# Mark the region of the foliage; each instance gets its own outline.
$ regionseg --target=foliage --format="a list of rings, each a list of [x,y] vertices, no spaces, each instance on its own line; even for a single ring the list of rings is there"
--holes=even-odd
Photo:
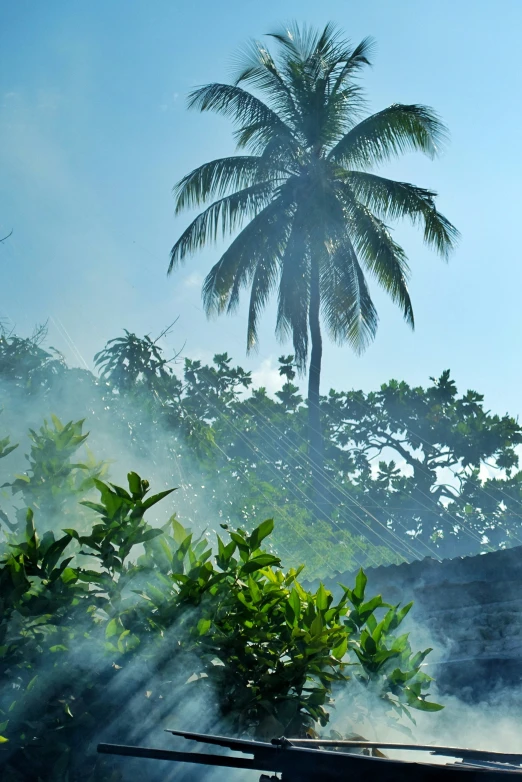
[[[66,367],[63,357],[57,350],[51,347],[47,350],[40,346],[47,334],[46,325],[35,328],[33,335],[29,338],[23,338],[8,332],[4,329],[0,329],[0,376],[11,385],[17,388],[25,394],[34,394],[42,391],[48,391],[57,377],[61,375]]]
[[[460,396],[449,372],[445,372],[426,389],[395,381],[383,385],[380,390],[366,395],[361,392],[330,393],[323,403],[323,412],[332,459],[336,459],[340,448],[347,448],[353,461],[352,479],[359,484],[358,499],[365,508],[383,522],[390,517],[394,532],[407,531],[413,541],[454,556],[476,550],[482,544],[496,547],[516,543],[520,518],[517,513],[515,496],[510,500],[508,492],[520,482],[516,447],[522,443],[522,429],[513,417],[493,415],[484,409],[483,396],[471,390]],[[482,482],[478,474],[486,468],[496,477]],[[378,459],[378,470],[372,474],[371,465]]]
[[[162,388],[166,385],[172,384],[173,372],[170,365],[174,359],[168,360],[163,357],[161,349],[157,345],[148,335],[142,338],[137,337],[134,333],[124,330],[125,336],[109,340],[104,349],[94,356],[94,364],[99,368],[101,379],[110,379],[111,387],[119,393],[130,392],[140,386],[153,393],[161,393]]]
[[[85,497],[95,484],[95,478],[101,477],[106,471],[107,464],[97,462],[85,444],[88,434],[83,434],[83,421],[71,422],[64,425],[55,415],[51,415],[51,425],[45,420],[39,431],[29,430],[30,453],[27,457],[28,469],[22,474],[15,475],[14,481],[2,484],[4,489],[8,487],[11,491],[13,499],[21,498],[22,503],[16,514],[23,519],[26,508],[36,509],[39,514],[41,528],[50,529],[56,525],[56,519],[60,518],[65,524],[69,514],[73,512],[76,524],[80,524],[77,505],[78,499]],[[82,462],[71,461],[83,445],[85,452],[85,456]],[[10,447],[1,455],[5,455],[15,448]]]
[[[14,371],[21,385],[0,382],[0,393],[11,424],[19,414],[20,424],[13,432],[14,440],[22,443],[26,421],[58,409],[71,417],[88,414],[97,453],[108,439],[132,458],[144,458],[156,477],[179,475],[178,508],[195,529],[226,523],[251,529],[259,518],[275,516],[280,520],[271,539],[276,552],[294,567],[306,560],[309,577],[325,577],[367,566],[429,556],[452,557],[517,544],[521,540],[522,472],[518,470],[517,448],[522,439],[522,428],[510,415],[496,416],[486,410],[482,396],[473,390],[460,395],[448,371],[422,389],[394,380],[373,392],[331,390],[321,401],[322,424],[325,432],[325,465],[321,493],[331,508],[327,518],[320,514],[312,491],[311,468],[307,450],[307,412],[295,380],[295,358],[281,355],[280,371],[285,384],[272,398],[263,388],[252,388],[252,376],[222,353],[209,365],[185,358],[183,374],[168,370],[161,380],[158,368],[166,366],[163,349],[150,338],[134,351],[137,336],[128,334],[108,347],[120,351],[120,364],[131,354],[135,356],[134,385],[124,391],[108,369],[102,381],[85,371],[63,368],[60,378],[29,397],[19,393],[29,370],[22,355]],[[75,467],[78,482],[98,475],[95,461],[73,456],[69,462],[88,466],[88,471]],[[31,470],[20,464],[21,447],[0,465],[15,463],[17,472],[33,479]],[[40,526],[48,523],[42,507],[38,512]],[[18,495],[30,507],[33,499]],[[155,355],[146,351],[155,344]]]
[[[98,739],[131,741],[166,722],[187,725],[187,703],[197,699],[199,725],[213,702],[223,726],[238,735],[302,735],[311,728],[326,725],[336,689],[350,687],[352,675],[400,714],[442,708],[425,698],[430,680],[419,669],[428,650],[412,656],[406,637],[394,634],[410,607],[389,607],[380,596],[368,599],[365,594],[366,576],[360,571],[353,589],[343,587],[340,601],[321,585],[313,594],[299,583],[300,569],[283,572],[279,558],[261,546],[274,527],[269,519],[250,532],[227,530],[228,540],[218,540],[214,551],[205,537],[197,539],[173,517],[164,529],[152,528],[144,519],[145,512],[170,493],[171,489],[149,497],[149,485],[135,473],[128,473],[128,490],[94,479],[101,498],[98,503],[84,502],[98,517],[86,535],[69,526],[58,539],[51,530],[39,537],[32,512],[28,509],[23,539],[11,539],[0,564],[0,758],[4,780],[113,780],[121,778],[108,760],[97,759],[93,749]]]

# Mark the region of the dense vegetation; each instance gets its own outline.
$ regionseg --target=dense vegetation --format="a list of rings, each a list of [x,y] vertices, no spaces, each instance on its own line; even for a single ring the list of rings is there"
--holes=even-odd
[[[32,435],[28,471],[3,486],[19,501],[19,520],[11,520],[0,544],[0,763],[4,780],[64,781],[133,779],[132,764],[122,765],[95,755],[96,741],[142,742],[152,732],[156,744],[162,740],[160,727],[217,727],[226,733],[270,738],[276,735],[304,735],[328,724],[330,707],[340,687],[348,706],[343,726],[345,732],[364,719],[372,721],[386,713],[394,723],[412,709],[435,711],[441,707],[426,698],[431,679],[419,669],[430,649],[412,655],[407,635],[395,633],[412,606],[389,606],[378,596],[367,599],[365,574],[360,570],[353,589],[344,586],[339,600],[322,586],[310,593],[298,579],[303,568],[283,570],[279,557],[261,546],[275,525],[268,519],[249,532],[224,528],[213,549],[205,535],[195,536],[173,516],[160,528],[149,525],[143,515],[173,492],[169,489],[149,497],[149,484],[134,472],[128,474],[128,490],[99,480],[105,466],[75,462],[85,440],[81,422],[64,425],[55,418]],[[0,458],[10,458],[13,448],[6,437],[0,444]],[[95,488],[100,500],[77,499],[91,494]]]
[[[292,357],[283,357],[279,369],[286,382],[273,399],[262,388],[252,389],[251,376],[224,354],[216,356],[212,365],[186,359],[179,377],[156,341],[127,333],[110,342],[96,357],[101,376],[66,366],[60,355],[44,347],[39,336],[29,339],[6,335],[0,337],[0,388],[3,425],[14,441],[24,443],[27,426],[37,429],[53,411],[66,421],[87,417],[90,441],[98,457],[137,464],[165,486],[178,485],[177,506],[182,517],[198,530],[224,523],[251,529],[261,518],[278,518],[273,540],[277,552],[293,567],[306,560],[309,575],[328,575],[379,563],[425,556],[453,556],[519,544],[522,501],[522,474],[518,469],[517,445],[522,441],[522,429],[512,417],[493,415],[485,410],[481,395],[471,390],[460,396],[447,371],[427,388],[413,388],[404,382],[390,381],[374,393],[332,391],[321,399],[326,461],[322,492],[329,498],[330,518],[320,518],[313,498],[306,438],[307,411],[294,380]],[[15,473],[26,473],[22,447],[9,456]],[[6,526],[13,512],[0,502]],[[43,482],[45,475],[31,480]]]
[[[331,575],[335,570],[356,572],[357,567],[418,557],[471,554],[520,542],[522,479],[515,447],[522,441],[522,429],[512,417],[492,415],[484,409],[482,397],[472,390],[460,396],[447,371],[427,388],[413,388],[403,382],[391,381],[373,393],[332,391],[321,400],[326,462],[322,490],[332,508],[328,519],[319,516],[313,497],[306,438],[307,411],[294,380],[292,357],[283,357],[279,369],[286,382],[273,399],[262,388],[252,389],[251,374],[234,365],[226,354],[218,355],[210,366],[186,358],[179,377],[157,342],[128,333],[110,342],[96,357],[101,376],[66,366],[59,355],[44,347],[38,336],[30,340],[7,334],[0,338],[0,391],[4,425],[15,441],[24,443],[27,425],[37,430],[53,411],[66,421],[86,417],[92,446],[98,459],[117,459],[149,470],[158,484],[178,486],[177,505],[180,515],[197,530],[218,528],[219,522],[251,529],[260,519],[273,517],[279,520],[272,539],[276,551],[292,567],[306,560],[308,576]],[[20,477],[17,486],[28,479],[22,446],[8,460]],[[30,484],[39,492],[46,479],[38,463]],[[12,511],[2,503],[5,526],[12,518]],[[36,460],[46,450],[43,441],[30,458]],[[46,503],[52,503],[52,489],[48,486]],[[97,459],[90,453],[89,467],[93,469]]]

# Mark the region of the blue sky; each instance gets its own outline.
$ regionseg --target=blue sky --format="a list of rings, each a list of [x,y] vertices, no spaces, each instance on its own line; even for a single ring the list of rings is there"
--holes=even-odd
[[[433,105],[451,129],[451,143],[442,157],[434,162],[411,154],[383,169],[383,173],[439,191],[439,207],[460,229],[463,239],[448,265],[424,248],[419,236],[410,228],[398,226],[396,234],[408,252],[413,273],[411,288],[418,326],[412,334],[391,305],[377,293],[381,324],[375,344],[359,359],[346,347],[325,346],[322,390],[361,387],[368,390],[393,377],[420,385],[449,367],[462,390],[473,388],[485,394],[488,407],[499,413],[521,414],[522,363],[520,358],[522,267],[519,256],[521,156],[521,67],[519,61],[522,4],[517,0],[439,0],[437,4],[414,0],[238,2],[102,0],[49,0],[44,3],[21,0],[3,5],[0,39],[0,235],[15,231],[0,247],[0,316],[24,335],[36,324],[49,320],[49,340],[74,363],[92,365],[92,355],[123,329],[156,335],[179,315],[167,345],[173,350],[185,344],[184,354],[209,360],[215,352],[227,350],[237,362],[255,371],[256,380],[273,389],[278,355],[292,351],[273,337],[274,307],[268,308],[262,324],[259,353],[245,357],[245,312],[208,322],[201,309],[200,283],[217,256],[217,248],[208,248],[167,279],[168,252],[190,216],[175,217],[171,186],[195,165],[234,151],[227,121],[186,111],[185,96],[194,85],[228,79],[233,55],[249,37],[258,37],[289,18],[317,25],[334,20],[355,43],[369,34],[378,41],[373,67],[364,77],[372,111],[398,101]]]

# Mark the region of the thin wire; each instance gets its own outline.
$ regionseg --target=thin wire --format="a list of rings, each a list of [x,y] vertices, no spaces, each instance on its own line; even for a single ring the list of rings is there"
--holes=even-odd
[[[468,529],[465,525],[462,520],[457,517],[445,508],[446,514],[453,518],[457,525],[461,527],[465,533],[471,537],[475,542],[479,542],[480,545],[482,545],[482,539],[478,533],[477,533],[471,528]],[[419,493],[423,496],[430,500],[430,502],[437,506],[436,501],[426,493],[419,489]],[[431,508],[419,502],[419,505],[429,512],[433,512]],[[438,517],[447,524],[450,522],[443,517],[442,517]],[[317,449],[313,446],[309,446],[314,450],[318,453]],[[358,400],[354,400],[360,404]],[[394,420],[393,418],[390,420]]]
[[[227,424],[232,426],[247,445],[254,451],[258,450],[266,465],[277,479],[281,479],[281,476],[276,469],[271,466],[271,461],[261,449],[255,447],[247,436],[234,426],[228,418],[214,405],[212,405],[218,412],[218,414],[225,418]],[[355,537],[353,542],[362,550],[367,557],[372,558]],[[291,492],[294,497],[301,503],[300,499],[290,487],[285,486],[285,489]],[[298,487],[296,487],[308,502],[309,497]],[[319,506],[312,502],[311,504],[315,506],[320,511]],[[375,559],[373,561],[377,567],[379,563]],[[217,448],[222,451],[222,449],[216,444]],[[202,396],[201,392],[196,392]],[[208,400],[204,401],[208,404]],[[227,457],[232,461],[231,457]],[[361,564],[359,560],[357,564]],[[362,534],[360,537],[364,537]]]
[[[361,503],[354,499],[352,495],[343,487],[334,482],[335,481],[325,474],[324,480],[329,482],[334,489],[345,496],[372,518],[379,522]],[[271,426],[276,426],[261,412],[252,407],[255,414],[265,419]],[[418,541],[423,545],[438,559],[440,559],[439,555],[422,541]],[[294,434],[304,443],[308,446],[308,441],[294,429]],[[385,507],[376,503],[376,504],[386,515],[390,515]],[[300,458],[307,459],[311,465],[311,459],[303,453]],[[248,400],[242,400],[241,405],[249,406]],[[283,434],[280,435],[286,438],[291,446],[294,446],[290,439]],[[385,526],[386,532],[390,532],[389,528]],[[399,523],[405,530],[406,528],[400,522]],[[323,481],[323,487],[325,486]]]
[[[314,555],[316,555],[316,550],[308,540],[300,533],[298,529],[293,523],[291,518],[284,509],[278,507],[277,511],[288,517],[290,526],[297,536],[303,540],[305,544],[309,547]],[[228,456],[224,449],[216,443],[214,444],[217,450],[221,452],[227,461],[233,461],[232,457]],[[275,511],[276,509],[271,501],[261,489],[259,489],[260,494],[264,497],[268,505],[272,507]],[[237,472],[241,474],[248,479],[248,476],[240,469],[236,468]],[[198,421],[192,416],[185,412],[185,413],[192,421]],[[353,557],[359,566],[361,566],[360,562],[353,554]],[[290,557],[290,553],[287,548],[286,552]]]
[[[180,464],[180,457],[176,451],[174,454],[180,475],[183,491],[186,492],[186,485],[191,489],[191,484],[184,484],[182,472]],[[153,393],[159,403],[161,408],[166,409],[166,405],[155,389]],[[311,545],[299,532],[292,524],[290,524],[295,533],[304,540],[305,543],[311,547],[315,555],[315,551]],[[291,554],[290,552],[281,542],[279,546],[290,558]],[[216,444],[216,446],[223,454],[228,461],[232,460],[225,452],[225,451]],[[270,501],[263,492],[262,493],[269,506],[271,506],[275,509]],[[193,421],[197,421],[197,420],[185,411],[185,414]],[[242,472],[239,469],[238,472]]]
[[[205,399],[206,404],[209,404],[216,409],[219,415],[225,418],[226,422],[233,427],[240,437],[249,444],[250,444],[249,438],[236,427],[231,420],[225,416],[220,410],[207,399]],[[408,548],[408,545],[404,543],[391,531],[376,518],[377,523],[398,540],[401,547]],[[273,473],[280,479],[280,474],[271,468],[270,461],[265,459],[267,464]],[[322,511],[316,503],[312,501],[311,504],[315,506],[319,512],[320,516],[323,515]],[[308,501],[310,501],[306,494],[298,487],[296,487]],[[342,529],[338,523],[332,520],[332,521],[340,530]],[[417,553],[412,549],[410,551],[417,559]],[[195,389],[197,393],[201,396],[201,392]],[[395,553],[400,553],[400,551],[396,551]],[[386,545],[390,545],[388,542]],[[259,449],[260,453],[261,449]],[[380,535],[381,539],[383,539]]]
[[[338,484],[325,473],[323,478],[320,479],[320,483],[325,492],[328,492],[327,482],[339,493],[346,497],[373,519],[375,518],[366,507],[354,499],[350,492],[341,485]],[[277,431],[274,423],[266,416],[261,411],[250,405],[248,400],[242,400],[241,404],[251,409],[252,415],[256,415],[265,420],[269,426],[273,427]],[[437,559],[441,559],[439,554],[426,543],[420,539],[419,543],[425,547],[427,551]],[[296,452],[301,459],[305,460],[304,467],[312,467],[312,462],[310,458],[306,453]],[[374,500],[375,505],[386,515],[390,516],[389,510]],[[291,447],[293,444],[289,437],[282,432],[278,432],[278,437],[286,440]],[[294,429],[294,434],[307,445],[309,445],[307,440]],[[355,514],[353,515],[366,526],[365,521]],[[407,532],[405,525],[398,521],[398,524]],[[279,442],[277,437],[270,435],[274,442]],[[385,527],[388,533],[390,533],[390,529],[384,525],[380,524]],[[322,499],[327,499],[328,494],[324,494]],[[261,436],[259,430],[256,435]]]
[[[63,324],[57,316],[56,320],[52,315],[50,319],[61,336],[65,339],[69,346],[80,360],[80,361],[88,371],[92,371],[89,366],[83,357],[72,338]]]

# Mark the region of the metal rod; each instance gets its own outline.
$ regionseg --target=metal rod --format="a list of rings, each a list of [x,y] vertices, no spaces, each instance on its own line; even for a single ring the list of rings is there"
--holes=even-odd
[[[256,750],[273,750],[275,744],[254,740],[238,739],[222,736],[166,729],[165,731],[173,735],[182,737],[186,739],[208,744],[221,746],[238,751],[252,753]]]
[[[97,747],[98,753],[115,755],[136,757],[179,762],[185,762],[211,766],[220,766],[253,770],[268,771],[272,770],[272,766],[265,763],[258,759],[254,760],[245,758],[220,755],[186,752],[180,752],[156,748],[100,743]]]
[[[427,751],[435,755],[443,755],[460,758],[475,758],[500,762],[522,764],[522,754],[516,753],[509,753],[453,747],[433,745],[354,740],[303,739],[273,739],[272,743],[276,745],[283,742],[287,742],[294,746],[313,747],[327,746],[331,747],[381,749],[421,751]]]

